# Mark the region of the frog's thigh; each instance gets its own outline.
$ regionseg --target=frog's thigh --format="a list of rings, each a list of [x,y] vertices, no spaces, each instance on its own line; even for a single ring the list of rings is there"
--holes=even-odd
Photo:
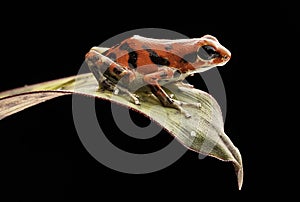
[[[99,83],[101,83],[106,79],[103,74],[110,64],[106,63],[105,60],[105,56],[98,52],[94,50],[91,50],[86,54],[85,59],[85,60],[90,70],[93,74]]]
[[[114,75],[120,78],[127,74],[129,74],[132,72],[127,71],[127,69],[120,65],[115,62],[114,61],[98,52],[97,53],[97,49],[93,49],[93,48],[87,53],[86,57],[86,61],[90,70],[94,75],[100,84],[101,83],[106,79],[104,75],[105,71],[109,71],[111,75]]]

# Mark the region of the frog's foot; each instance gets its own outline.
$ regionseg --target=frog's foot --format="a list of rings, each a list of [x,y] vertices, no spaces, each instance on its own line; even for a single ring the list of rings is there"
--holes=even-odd
[[[188,83],[180,82],[178,82],[176,83],[178,87],[192,88],[194,88],[194,86]]]
[[[170,96],[158,85],[149,85],[150,88],[152,92],[159,100],[162,104],[163,106],[168,107],[174,108],[178,110],[183,114],[184,114],[186,118],[190,118],[191,117],[190,113],[186,110],[185,111],[184,107],[191,107],[199,109],[201,107],[201,103],[188,103],[184,102],[174,99]]]
[[[132,93],[127,89],[123,87],[119,86],[115,86],[113,93],[116,95],[120,93],[119,92],[126,94],[133,100],[134,104],[139,105],[140,103],[138,95]]]
[[[191,117],[190,113],[186,110],[183,108],[186,106],[193,107],[198,109],[201,108],[201,103],[188,103],[176,100],[171,98],[167,103],[163,103],[164,106],[172,107],[178,109],[181,113],[185,115],[186,118],[190,118]]]
[[[175,72],[171,69],[168,67],[162,67],[158,70],[160,71],[155,72],[145,75],[143,79],[147,83],[150,88],[152,93],[157,97],[164,107],[171,107],[177,109],[183,114],[184,114],[186,118],[190,118],[191,117],[190,113],[183,108],[186,107],[186,106],[200,108],[202,104],[198,103],[187,103],[183,102],[173,99],[174,96],[170,95],[168,95],[160,85],[159,82],[160,81],[164,79],[170,79],[174,78],[176,71]],[[188,85],[189,89],[193,86]]]
[[[108,90],[113,92],[113,94],[118,95],[120,93],[126,94],[127,95],[133,100],[134,104],[139,105],[140,103],[138,95],[132,93],[127,89],[118,85],[117,85],[113,83],[108,80],[104,80],[103,82],[102,80],[101,86],[103,90]]]

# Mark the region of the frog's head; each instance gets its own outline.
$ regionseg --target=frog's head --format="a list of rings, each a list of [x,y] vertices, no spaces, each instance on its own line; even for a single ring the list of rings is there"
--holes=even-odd
[[[202,71],[206,71],[206,70],[216,66],[222,66],[226,64],[230,59],[231,55],[230,51],[220,44],[217,39],[213,36],[209,35],[204,35],[206,36],[201,37],[197,43],[198,48],[197,51],[197,56],[198,60],[197,60],[201,67]]]

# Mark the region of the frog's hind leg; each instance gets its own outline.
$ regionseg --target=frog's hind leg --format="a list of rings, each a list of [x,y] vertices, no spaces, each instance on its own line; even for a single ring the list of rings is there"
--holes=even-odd
[[[145,75],[144,77],[144,81],[150,85],[147,86],[149,86],[153,94],[159,99],[163,106],[170,107],[177,109],[182,113],[184,114],[186,118],[190,118],[191,117],[190,113],[186,110],[184,108],[185,106],[189,106],[199,108],[201,107],[201,103],[187,103],[176,100],[172,98],[167,94],[159,84],[158,81],[161,79],[165,79],[168,77],[172,78],[172,75],[169,69],[165,68],[166,69],[161,69],[160,71]]]
[[[113,91],[115,95],[121,92],[125,94],[126,94],[133,100],[135,104],[139,104],[140,103],[137,95],[134,94],[130,92],[125,88],[117,84],[121,78],[126,77],[127,81],[127,82],[131,82],[131,80],[133,80],[135,75],[130,71],[125,68],[124,68],[113,61],[109,58],[101,54],[101,53],[98,49],[98,47],[94,47],[86,54],[86,58],[85,60],[90,70],[93,74],[101,87],[106,90]],[[106,79],[109,78],[111,79]]]
[[[106,82],[105,76],[103,75],[105,71],[109,66],[109,64],[107,64],[103,61],[103,57],[106,57],[100,53],[92,49],[85,55],[85,61],[88,66],[89,70],[91,71],[101,87],[103,83],[103,87],[105,88],[107,87],[108,89],[112,87],[111,84],[112,83]]]

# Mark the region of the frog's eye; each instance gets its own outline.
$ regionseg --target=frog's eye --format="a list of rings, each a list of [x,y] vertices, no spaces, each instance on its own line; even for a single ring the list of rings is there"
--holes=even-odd
[[[220,57],[220,55],[213,47],[208,45],[203,45],[205,46],[201,46],[198,50],[197,53],[198,57],[199,57],[203,60],[210,60],[214,58]]]

